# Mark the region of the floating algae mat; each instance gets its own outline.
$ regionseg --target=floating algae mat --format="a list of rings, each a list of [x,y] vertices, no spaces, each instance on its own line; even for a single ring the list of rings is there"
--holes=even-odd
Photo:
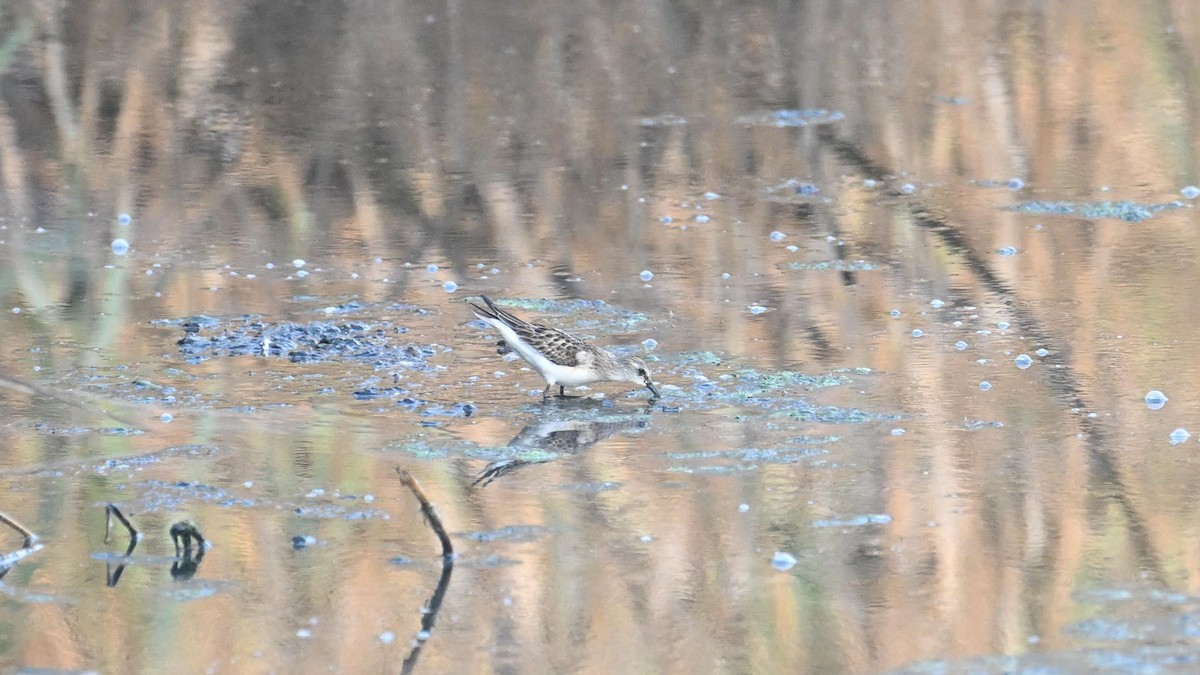
[[[1158,204],[1143,204],[1131,201],[1080,202],[1060,201],[1032,201],[1021,203],[1009,208],[1009,210],[1023,213],[1053,215],[1071,215],[1089,219],[1118,219],[1130,222],[1137,222],[1148,219],[1159,212],[1185,207],[1184,203],[1177,201]]]

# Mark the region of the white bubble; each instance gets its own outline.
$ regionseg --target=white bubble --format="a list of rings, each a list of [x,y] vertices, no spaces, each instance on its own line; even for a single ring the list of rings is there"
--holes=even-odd
[[[1200,187],[1192,186],[1187,186],[1180,190],[1182,196],[1187,199],[1195,199],[1200,196]]]
[[[969,346],[967,342],[959,340],[961,341],[956,342],[954,346],[959,351],[966,350]]]
[[[912,336],[916,338],[920,338],[924,334],[922,330],[918,328],[919,329],[913,329],[912,332]]]
[[[644,340],[642,344],[647,351],[655,349],[658,345],[657,341],[653,338],[649,338]]]
[[[896,436],[900,436],[906,434],[905,429],[901,428],[895,428],[891,430],[891,435]]]
[[[391,631],[383,631],[378,637],[379,641],[384,644],[392,644],[395,640],[395,634]]]
[[[758,315],[769,311],[768,308],[758,305],[753,305],[749,307],[749,311],[751,314]]]
[[[1039,348],[1035,353],[1040,357],[1045,357],[1050,353],[1047,349],[1043,348]]]
[[[438,265],[434,264],[429,264],[426,269],[428,273],[432,274],[437,272],[439,269]]]
[[[770,239],[775,242],[783,241],[787,235],[779,231],[773,231],[770,235]]]
[[[13,307],[11,311],[12,311],[13,314],[18,314],[22,311],[20,307]]]
[[[292,261],[292,265],[297,269],[302,268],[306,265],[306,261],[302,259],[297,258]]]
[[[798,561],[792,554],[786,552],[776,551],[772,559],[772,566],[779,571],[787,571],[796,565]]]
[[[732,276],[727,272],[723,273],[722,272],[721,278],[724,280],[729,280]]]
[[[750,509],[750,505],[745,503],[739,504],[738,508],[739,512],[744,513],[748,512]]]
[[[695,217],[695,222],[700,224],[704,224],[709,222],[711,218],[707,215],[701,214]]]
[[[992,387],[991,383],[987,381],[983,381],[979,383],[979,388],[983,391],[989,391]]]
[[[897,309],[892,309],[889,313],[890,316],[894,318],[899,317],[903,314],[902,313],[901,311]]]
[[[128,253],[130,247],[128,241],[122,238],[119,238],[112,241],[111,246],[113,253],[119,256],[122,256]]]
[[[929,303],[934,309],[939,309],[947,304],[943,300],[939,299],[934,299]]]
[[[1148,408],[1152,410],[1158,410],[1163,408],[1169,399],[1160,390],[1150,390],[1145,396],[1144,401]]]
[[[173,416],[169,413],[163,413],[160,417],[161,423],[171,423],[173,420]]]
[[[1021,354],[1014,359],[1016,366],[1020,369],[1025,369],[1029,368],[1032,364],[1032,359],[1029,355],[1025,354]]]
[[[647,282],[651,281],[654,277],[654,274],[648,270],[644,270],[640,273],[639,277],[642,281]]]
[[[310,273],[305,270],[301,270],[297,271],[296,276],[300,278],[304,278],[308,276],[309,274]]]
[[[124,226],[131,224],[132,219],[130,215],[126,213],[120,213],[117,219],[118,224]]]
[[[442,286],[444,291],[448,293],[454,293],[458,288],[458,284],[452,280],[448,280]]]
[[[1177,445],[1185,442],[1190,438],[1190,434],[1185,428],[1176,428],[1170,435],[1170,441],[1172,445]]]
[[[1000,330],[1004,330],[1008,329],[1010,325],[1007,321],[1001,321],[997,323],[997,328]]]

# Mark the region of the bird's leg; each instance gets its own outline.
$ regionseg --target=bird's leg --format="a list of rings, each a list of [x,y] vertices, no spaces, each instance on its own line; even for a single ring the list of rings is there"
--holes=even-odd
[[[549,399],[551,387],[554,385],[548,383],[543,392],[543,402],[545,402]]]
[[[566,397],[565,393],[565,389],[563,385],[558,386],[560,390],[559,392],[559,396],[560,398],[564,398]]]

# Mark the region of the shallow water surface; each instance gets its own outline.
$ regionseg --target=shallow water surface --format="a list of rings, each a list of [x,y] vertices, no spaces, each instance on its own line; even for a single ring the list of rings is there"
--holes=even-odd
[[[296,6],[211,1],[185,6],[9,3],[0,9],[0,507],[15,526],[0,529],[0,670],[132,672],[1194,672],[1197,668],[1200,393],[1195,215],[1200,23],[1189,3],[1066,2],[1054,5],[912,3],[682,4],[425,3]],[[648,361],[663,398],[625,383],[600,383],[543,403],[543,380],[522,361],[496,353],[497,334],[470,311],[480,293],[518,314]],[[397,468],[411,472],[449,533],[451,563]],[[177,551],[170,528],[187,520],[208,544]],[[118,522],[105,537],[110,503],[142,533],[134,542]]]

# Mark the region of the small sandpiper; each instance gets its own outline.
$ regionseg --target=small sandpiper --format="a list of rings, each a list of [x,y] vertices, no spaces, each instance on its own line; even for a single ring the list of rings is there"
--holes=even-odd
[[[480,295],[487,308],[471,303],[477,317],[495,327],[505,339],[497,343],[498,353],[503,354],[514,351],[533,367],[548,382],[543,394],[543,400],[549,399],[552,386],[559,386],[559,397],[565,397],[564,388],[568,385],[574,387],[603,381],[630,382],[648,387],[654,400],[661,396],[651,380],[649,368],[643,359],[630,356],[618,356],[565,331],[539,324],[526,322],[499,307],[488,297]]]

